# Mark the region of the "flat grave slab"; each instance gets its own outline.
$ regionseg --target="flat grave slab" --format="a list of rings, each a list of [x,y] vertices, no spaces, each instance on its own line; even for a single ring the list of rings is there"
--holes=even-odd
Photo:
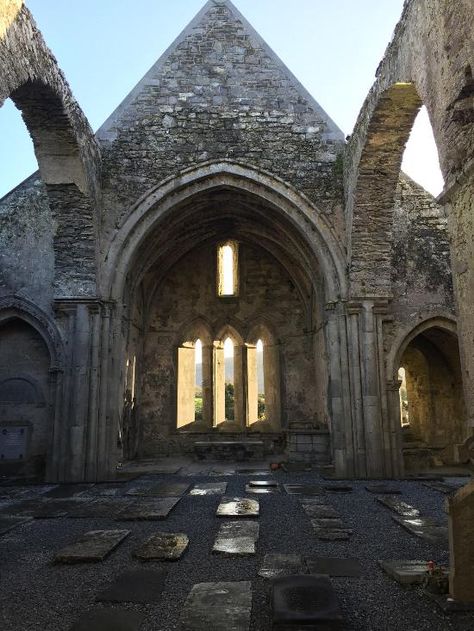
[[[422,583],[427,574],[428,565],[428,561],[412,560],[394,560],[384,561],[382,560],[378,562],[384,572],[393,578],[398,582],[402,584],[418,584]]]
[[[173,508],[177,505],[181,498],[166,498],[144,499],[138,500],[130,504],[116,515],[115,519],[119,521],[157,520],[166,519]]]
[[[87,490],[86,494],[89,496],[98,497],[115,497],[124,495],[126,488],[125,483],[98,483],[91,488]]]
[[[11,515],[29,516],[38,519],[47,519],[63,517],[67,515],[69,511],[73,509],[88,503],[90,498],[75,497],[77,498],[59,499],[41,499],[41,498],[29,500],[13,505],[2,510],[3,513],[8,511]]]
[[[96,601],[113,602],[125,602],[146,604],[149,603],[157,603],[160,601],[166,578],[168,571],[166,567],[154,570],[142,569],[128,571],[120,575],[104,590],[96,597]]]
[[[381,484],[375,484],[371,485],[367,485],[365,488],[367,491],[373,494],[378,494],[397,495],[401,494],[400,489],[394,487],[389,485]]]
[[[214,477],[219,477],[228,476],[236,474],[236,473],[235,469],[227,468],[219,469],[221,468],[215,468],[217,469],[213,469],[209,472],[209,476]]]
[[[313,518],[321,519],[322,518],[330,519],[339,517],[339,513],[336,509],[329,505],[303,501],[301,501],[302,508],[308,517]]]
[[[436,545],[448,545],[448,528],[438,524],[429,519],[419,517],[417,518],[411,518],[401,517],[393,515],[391,518],[412,534]]]
[[[88,502],[71,509],[68,513],[68,518],[108,518],[112,519],[118,515],[118,513],[131,503],[131,499],[119,498],[109,498],[105,497],[89,500]]]
[[[282,467],[285,472],[292,473],[299,473],[310,472],[312,469],[311,465],[306,463],[282,463]]]
[[[311,626],[316,629],[340,629],[343,623],[343,616],[334,590],[328,576],[306,575],[300,576],[277,577],[273,582],[272,595],[273,629],[286,628],[298,628]]]
[[[162,483],[149,485],[142,484],[135,486],[126,492],[126,496],[144,496],[167,497],[177,497],[182,495],[189,489],[189,483],[171,482],[160,482]]]
[[[259,514],[259,502],[256,500],[247,498],[231,497],[223,497],[216,511],[216,515],[222,517],[236,516],[249,517],[257,517]]]
[[[157,532],[148,539],[139,548],[135,550],[134,555],[137,559],[144,561],[155,560],[178,560],[183,555],[189,544],[189,539],[187,535],[183,533],[175,533]]]
[[[305,559],[310,574],[317,574],[338,577],[349,577],[356,578],[363,575],[363,569],[358,559],[352,558],[340,558],[318,557],[313,557]]]
[[[106,609],[95,609],[85,613],[81,618],[70,627],[70,631],[139,631],[144,619],[144,614],[139,613],[122,608],[108,608]]]
[[[352,529],[344,528],[323,528],[319,525],[317,520],[312,519],[311,522],[314,532],[319,539],[325,541],[331,541],[348,540],[353,533]]]
[[[419,517],[420,511],[414,507],[396,497],[386,496],[388,497],[376,497],[377,501],[385,506],[402,517],[413,518]]]
[[[8,532],[14,528],[24,523],[31,521],[33,517],[24,516],[0,515],[0,536]]]
[[[252,487],[259,488],[278,487],[278,483],[274,480],[252,480],[247,484]]]
[[[325,492],[322,486],[318,485],[291,484],[283,484],[284,487],[287,493],[287,494],[291,494],[307,496],[318,496],[325,495]]]
[[[327,484],[323,487],[326,491],[330,492],[339,493],[345,493],[352,492],[353,490],[352,486],[345,484]]]
[[[459,487],[440,481],[431,481],[429,482],[422,482],[423,486],[445,494],[449,494],[453,493],[457,491]]]
[[[308,572],[305,561],[301,555],[295,554],[285,554],[271,553],[265,555],[262,565],[258,573],[258,575],[264,578],[272,579],[281,576],[300,574],[304,574]]]
[[[310,520],[314,528],[332,529],[344,529],[344,525],[343,521],[339,518],[314,518]]]
[[[31,491],[20,487],[0,487],[0,499],[5,500],[19,500],[26,499],[27,496],[31,495]]]
[[[216,482],[214,483],[196,483],[190,491],[188,495],[199,496],[222,495],[226,492],[227,486],[227,482]]]
[[[91,489],[93,485],[91,484],[61,484],[43,494],[42,497],[49,498],[61,499],[65,499],[77,496]]]
[[[256,494],[273,494],[280,493],[280,490],[278,486],[266,486],[260,487],[256,486],[252,486],[248,483],[245,488],[245,493]]]
[[[54,560],[57,563],[73,564],[74,563],[103,561],[113,550],[117,548],[124,539],[130,534],[130,530],[97,530],[87,532],[76,542],[62,549],[55,555]]]
[[[259,526],[257,522],[253,521],[230,521],[222,524],[217,534],[212,552],[231,555],[248,555],[255,554],[256,550],[256,544],[259,534]]]
[[[182,631],[248,631],[250,627],[251,606],[252,602],[251,584],[248,580],[238,582],[200,583],[193,586],[185,602],[182,612],[180,622]]]

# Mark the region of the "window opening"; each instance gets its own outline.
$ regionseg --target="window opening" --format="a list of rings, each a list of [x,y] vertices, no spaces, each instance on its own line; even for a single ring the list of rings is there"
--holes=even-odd
[[[203,421],[203,402],[202,379],[202,343],[200,339],[197,339],[195,345],[194,353],[195,373],[194,405],[195,412],[194,419],[196,421]]]
[[[263,420],[266,418],[265,409],[265,389],[264,366],[264,347],[263,343],[261,339],[259,339],[256,346],[257,356],[257,386],[258,384],[257,400],[258,420]]]
[[[234,345],[231,338],[227,337],[224,343],[224,361],[225,365],[224,370],[225,392],[225,420],[234,420],[235,416],[234,407],[235,394],[234,371]]]
[[[238,276],[238,251],[237,244],[234,242],[227,242],[218,247],[218,295],[222,297],[234,296],[237,294]]]
[[[401,426],[405,427],[410,425],[409,417],[408,402],[408,397],[406,379],[406,373],[405,368],[401,367],[398,372],[398,376],[400,383],[399,393],[400,401],[400,408]]]

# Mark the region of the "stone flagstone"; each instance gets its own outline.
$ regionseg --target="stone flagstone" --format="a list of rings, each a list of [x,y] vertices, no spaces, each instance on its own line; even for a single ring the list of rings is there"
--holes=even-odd
[[[457,487],[454,486],[441,481],[432,481],[430,482],[422,482],[423,486],[445,494],[451,494],[457,491]]]
[[[380,560],[379,564],[386,573],[397,581],[402,584],[419,584],[423,582],[427,574],[428,565],[428,561],[412,560],[394,560],[386,561]]]
[[[143,561],[154,560],[176,560],[180,558],[188,547],[189,539],[187,535],[183,533],[174,533],[158,532],[154,534],[134,552],[134,556],[138,559]]]
[[[338,558],[316,557],[306,558],[306,560],[309,574],[319,574],[337,577],[360,577],[363,573],[363,569],[358,559],[352,558]]]
[[[280,576],[299,574],[305,574],[308,570],[302,556],[297,554],[285,554],[271,553],[265,555],[263,563],[257,575],[271,579]]]
[[[157,603],[160,601],[168,570],[162,567],[155,570],[142,569],[138,570],[131,570],[120,575],[104,590],[97,596],[96,601],[115,602],[121,602],[140,603],[144,604],[151,603]]]
[[[160,520],[165,519],[182,498],[177,497],[175,498],[140,499],[130,504],[116,515],[115,519],[119,521],[144,520]]]
[[[311,521],[313,526],[316,528],[327,529],[343,529],[344,525],[343,521],[339,518],[313,518]]]
[[[251,584],[248,580],[239,582],[203,583],[194,585],[185,602],[181,616],[181,631],[248,631],[250,627],[250,622],[252,599]]]
[[[26,516],[2,515],[0,515],[0,536],[8,532],[14,528],[22,524],[30,521],[34,518]]]
[[[280,493],[280,489],[276,486],[266,486],[260,487],[247,484],[245,488],[245,493],[256,494],[273,494]]]
[[[214,483],[196,483],[193,487],[189,493],[189,495],[198,496],[222,495],[226,492],[227,486],[227,482],[218,482]]]
[[[400,489],[384,484],[376,484],[372,485],[368,485],[365,487],[367,491],[373,494],[380,494],[397,495],[401,494]]]
[[[64,548],[57,553],[54,558],[55,562],[68,564],[84,562],[93,562],[102,561],[130,534],[130,530],[96,530],[88,532],[84,535],[76,542]]]
[[[262,488],[273,487],[278,487],[278,483],[276,481],[272,480],[252,480],[247,484],[252,487]]]
[[[126,507],[131,503],[130,498],[116,498],[100,497],[96,499],[90,500],[86,503],[71,508],[71,509],[68,513],[68,518],[108,518],[113,519]]]
[[[122,608],[109,608],[105,609],[95,609],[83,614],[81,618],[70,627],[70,631],[139,631],[145,616],[144,614]]]
[[[168,497],[177,497],[182,495],[189,489],[189,483],[174,482],[170,483],[160,482],[162,483],[149,485],[141,484],[134,487],[127,491],[126,495],[131,496],[145,496]]]
[[[248,555],[255,554],[256,550],[256,544],[259,534],[259,526],[257,522],[253,521],[230,521],[222,524],[218,532],[212,551],[218,553],[233,555]]]
[[[399,515],[403,517],[414,518],[419,517],[420,511],[414,507],[396,497],[386,496],[388,497],[376,497],[377,501],[385,506]]]
[[[317,537],[321,540],[327,541],[348,540],[353,533],[352,529],[344,528],[333,528],[321,527],[318,522],[318,520],[313,520],[312,518],[311,523],[315,533]]]
[[[78,497],[64,499],[55,499],[41,498],[29,500],[8,507],[1,512],[7,512],[13,515],[26,516],[33,517],[37,519],[46,519],[62,517],[67,515],[71,510],[84,505],[90,502],[90,498]]]
[[[345,484],[333,484],[329,485],[324,485],[324,490],[331,492],[342,492],[340,493],[352,492],[353,489],[352,486]]]
[[[283,486],[288,494],[294,494],[306,496],[312,496],[325,495],[324,489],[319,485],[290,484],[284,484]]]
[[[323,629],[338,629],[343,622],[343,618],[335,592],[328,577],[319,575],[302,575],[298,576],[279,577],[274,580],[272,586],[273,629],[293,628],[298,629],[302,628]]]
[[[259,502],[256,500],[247,498],[231,497],[223,497],[216,511],[216,515],[224,517],[232,516],[255,517],[259,515]]]
[[[420,517],[416,518],[411,518],[401,517],[393,515],[392,519],[405,528],[408,532],[429,542],[440,545],[447,545],[448,541],[448,531],[447,527],[438,524],[429,519]]]
[[[61,484],[43,494],[43,497],[50,498],[64,499],[74,497],[80,495],[85,492],[91,489],[93,485],[91,484]]]
[[[321,519],[322,518],[338,518],[339,514],[337,510],[331,506],[317,503],[302,501],[301,504],[304,511],[308,517]]]

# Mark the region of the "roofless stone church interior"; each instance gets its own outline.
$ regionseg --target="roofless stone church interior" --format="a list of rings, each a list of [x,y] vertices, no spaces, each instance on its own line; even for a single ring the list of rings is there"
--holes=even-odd
[[[409,535],[405,563],[448,562],[446,526],[423,515],[443,487],[449,498],[450,592],[453,602],[474,603],[472,567],[459,559],[474,556],[473,490],[468,483],[474,460],[474,181],[473,0],[408,0],[351,135],[347,137],[229,0],[210,0],[94,134],[23,0],[0,0],[0,105],[9,98],[20,111],[33,143],[39,169],[0,200],[0,533],[9,538],[41,521],[76,524],[71,534],[81,535],[80,518],[95,518],[90,530],[98,531],[100,518],[154,520],[172,514],[184,532],[153,550],[194,544],[178,511],[185,502],[221,502],[217,516],[259,515],[258,500],[271,512],[272,503],[286,502],[280,528],[287,538],[296,509],[305,512],[328,556],[365,557],[345,543],[356,530],[346,509],[380,511],[372,527],[382,528],[388,507],[421,540]],[[289,594],[324,592],[335,628],[372,629],[369,610],[350,626],[342,626],[354,603],[343,601],[345,616],[335,613],[328,573],[296,546],[281,550],[273,540],[257,580],[276,579],[263,614],[250,613],[254,584],[231,571],[225,599],[196,579],[180,619],[183,629],[232,628],[218,617],[230,606],[239,608],[237,630],[294,628],[315,623],[309,611],[322,606],[304,598],[308,611],[295,618]],[[420,107],[427,107],[446,186],[437,199],[401,171],[402,156]],[[258,521],[223,522],[213,551],[219,555],[235,539],[258,540]],[[421,604],[406,614],[408,626],[424,616],[430,625],[404,628],[446,629],[441,613],[426,612]],[[120,557],[129,530],[101,531],[101,544]],[[74,609],[67,605],[66,626],[52,618],[44,629],[106,629],[92,620],[72,628]],[[152,629],[171,629],[178,618],[171,605]],[[58,553],[56,563],[91,560],[75,550]],[[473,615],[463,612],[450,629],[472,629]],[[197,615],[193,607],[210,597],[217,612]],[[130,609],[121,622],[141,629]],[[418,489],[421,507],[410,505],[410,489]],[[152,484],[172,485],[170,493],[154,492]],[[72,543],[62,528],[58,549]],[[131,583],[149,585],[146,570]],[[206,578],[220,581],[228,570],[223,570]],[[135,558],[150,559],[150,545]],[[179,499],[193,482],[196,492]],[[20,629],[16,616],[6,629]],[[363,500],[347,495],[354,488]],[[264,471],[268,480],[252,480]]]

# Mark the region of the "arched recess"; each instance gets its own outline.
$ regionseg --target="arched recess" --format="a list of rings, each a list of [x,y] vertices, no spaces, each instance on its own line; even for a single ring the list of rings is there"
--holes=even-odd
[[[28,9],[23,5],[11,3],[12,11],[2,15],[4,36],[0,40],[0,67],[9,69],[0,75],[0,106],[9,97],[21,112],[33,143],[42,181],[45,185],[51,210],[57,222],[54,245],[55,251],[55,290],[57,295],[79,295],[96,293],[96,243],[98,227],[96,213],[97,192],[100,175],[100,151],[87,120],[75,100],[53,56],[45,44]]]
[[[266,426],[273,431],[279,431],[281,427],[281,404],[280,353],[279,344],[269,328],[264,322],[253,325],[248,335],[246,344],[247,352],[247,425],[252,428],[261,428]],[[258,409],[259,393],[259,382],[261,378],[258,368],[259,352],[262,356],[264,401],[265,410],[263,423]],[[259,343],[263,345],[261,349],[257,348]]]
[[[212,371],[213,353],[213,342],[209,326],[204,319],[197,319],[186,327],[185,331],[180,336],[177,352],[177,381],[176,385],[177,393],[177,409],[176,413],[178,429],[195,429],[199,427],[203,429],[212,427],[213,411]],[[197,361],[197,345],[199,341],[201,357],[200,369],[201,373],[202,419],[196,419],[196,404],[195,397]]]
[[[50,479],[57,479],[61,460],[67,457],[64,444],[65,426],[60,426],[62,393],[61,368],[63,364],[62,342],[54,325],[45,314],[28,301],[15,297],[0,298],[0,423],[5,440],[15,448],[2,443],[3,464],[16,466],[21,471]]]
[[[213,340],[217,342],[214,352],[218,361],[225,338],[220,330],[226,323],[235,328],[232,334],[239,362],[240,347],[244,351],[249,325],[262,312],[255,302],[255,297],[266,302],[265,312],[271,313],[269,300],[278,305],[279,320],[286,329],[283,353],[289,348],[287,376],[291,383],[285,383],[288,403],[284,408],[286,425],[292,419],[327,422],[330,405],[327,380],[315,382],[314,361],[326,361],[324,320],[328,301],[334,306],[345,293],[345,279],[340,248],[324,216],[305,198],[279,179],[246,165],[226,161],[201,165],[164,182],[138,203],[108,244],[103,269],[109,298],[116,297],[111,346],[115,357],[126,357],[127,337],[124,333],[138,294],[145,297],[143,328],[151,342],[144,345],[149,367],[144,369],[146,394],[142,408],[143,422],[150,439],[145,441],[149,454],[165,440],[157,421],[173,416],[161,410],[162,401],[176,400],[176,393],[170,388],[177,378],[175,360],[169,361],[184,338],[175,337],[175,328],[195,315],[205,316],[212,324]],[[215,274],[217,245],[229,239],[237,241],[242,272],[239,296],[218,296]],[[238,432],[246,429],[245,392],[238,396]],[[330,332],[338,336],[336,313],[331,311],[335,326]],[[273,278],[274,289],[259,289]],[[298,328],[297,342],[292,342],[291,329]],[[179,441],[181,446],[186,438],[182,432],[172,445]],[[334,361],[335,373],[340,369],[340,361]],[[213,389],[213,409],[216,410],[216,393]],[[115,388],[115,376],[108,381]],[[183,311],[183,301],[190,307]]]
[[[442,317],[430,317],[411,330],[403,339],[394,354],[393,365],[393,380],[405,389],[404,396],[394,401],[394,414],[397,418],[398,427],[402,434],[401,441],[406,469],[424,469],[436,464],[454,464],[457,460],[457,446],[463,443],[468,435],[465,419],[465,408],[462,387],[462,377],[456,326],[453,320]],[[405,407],[403,416],[401,408],[404,402]],[[405,427],[400,428],[403,418]]]

